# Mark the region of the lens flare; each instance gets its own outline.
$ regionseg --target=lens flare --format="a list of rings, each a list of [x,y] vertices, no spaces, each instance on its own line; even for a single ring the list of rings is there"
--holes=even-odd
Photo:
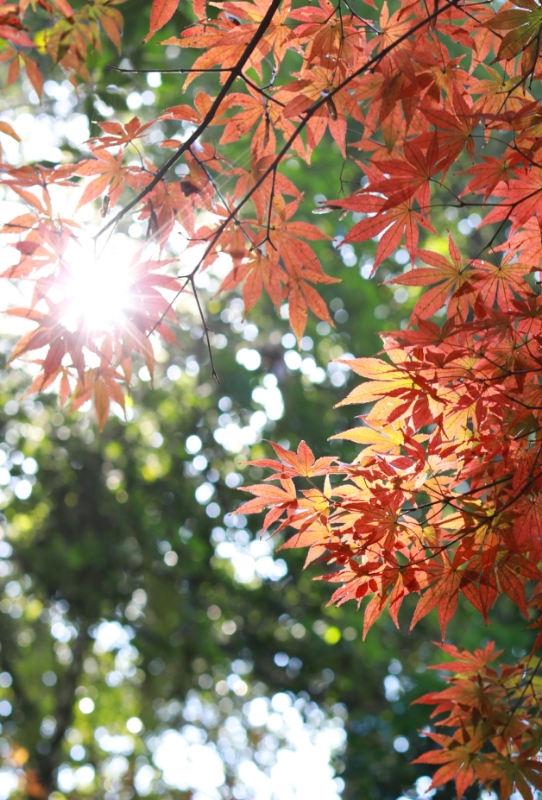
[[[95,258],[82,250],[77,257],[67,260],[67,275],[64,285],[65,300],[67,304],[66,327],[75,330],[83,324],[88,331],[109,330],[113,327],[122,325],[122,320],[130,300],[130,272],[128,262],[118,254],[110,253]]]

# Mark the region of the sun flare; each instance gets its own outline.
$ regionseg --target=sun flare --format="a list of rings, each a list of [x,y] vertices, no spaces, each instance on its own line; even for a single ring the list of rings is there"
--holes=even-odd
[[[68,274],[65,284],[65,296],[68,307],[66,326],[75,329],[83,323],[86,329],[91,331],[108,330],[120,324],[129,304],[130,290],[129,261],[119,253],[109,252],[97,257],[92,253],[82,250],[75,259],[69,261]]]

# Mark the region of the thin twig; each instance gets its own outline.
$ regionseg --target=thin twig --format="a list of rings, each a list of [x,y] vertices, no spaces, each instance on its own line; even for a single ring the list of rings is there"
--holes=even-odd
[[[217,113],[223,101],[237,78],[241,77],[242,71],[264,35],[280,5],[281,0],[272,0],[270,5],[258,28],[235,67],[231,69],[229,76],[200,124],[196,129],[166,161],[156,173],[147,186],[120,211],[95,235],[100,237],[106,230],[114,226],[133,208],[154,189],[168,172],[180,159],[185,152],[198,140],[201,135],[210,125]]]
[[[344,89],[357,77],[378,64],[382,59],[413,34],[427,26],[432,19],[437,17],[450,7],[456,5],[456,0],[448,0],[443,6],[439,8],[428,17],[418,23],[378,54],[370,59],[362,66],[328,92],[326,96],[319,99],[305,112],[302,120],[277,154],[271,165],[266,169],[252,187],[239,202],[218,227],[208,243],[205,253],[193,270],[193,275],[197,272],[207,255],[215,245],[228,225],[262,185],[267,178],[277,169],[283,159],[315,113],[321,108],[336,94]],[[217,104],[216,99],[204,121],[190,138],[163,166],[156,174],[156,179],[110,221],[109,225],[115,224],[148,193],[187,149],[186,144],[191,145],[207,125],[206,121]],[[180,294],[181,290],[172,299],[163,315],[171,308]],[[150,336],[159,323],[150,330]],[[219,96],[221,100],[224,96],[224,91]],[[102,229],[97,235],[101,234],[106,229]]]
[[[139,73],[146,74],[150,73],[171,74],[184,74],[195,73],[199,74],[206,73],[215,73],[232,72],[235,68],[213,68],[201,69],[187,68],[165,69],[147,69],[123,68],[108,64],[106,68],[118,72],[125,74]]]
[[[212,349],[209,336],[210,330],[205,319],[204,313],[200,302],[196,286],[195,287],[194,277],[190,277],[190,281],[204,330],[208,350],[210,359],[212,377],[216,380],[217,384],[221,384],[215,367],[212,353]]]

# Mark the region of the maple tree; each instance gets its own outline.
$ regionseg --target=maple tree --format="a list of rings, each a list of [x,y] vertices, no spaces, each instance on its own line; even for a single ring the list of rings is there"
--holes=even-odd
[[[295,529],[283,547],[308,547],[307,561],[328,564],[327,581],[339,584],[330,602],[367,601],[364,613],[365,634],[386,607],[395,623],[405,597],[419,595],[411,626],[436,608],[443,636],[462,595],[487,619],[499,595],[507,595],[537,631],[531,655],[510,666],[489,667],[496,655],[489,646],[473,655],[445,646],[455,660],[443,667],[454,674],[446,691],[425,698],[451,734],[428,733],[442,748],[421,756],[421,762],[439,764],[434,786],[455,778],[459,798],[472,783],[499,784],[503,799],[517,790],[527,800],[542,784],[539,664],[536,651],[542,643],[542,499],[541,304],[538,281],[542,241],[541,107],[538,98],[542,10],[534,0],[498,5],[471,1],[374,3],[320,0],[317,6],[274,1],[209,3],[193,0],[194,23],[162,44],[203,51],[184,72],[184,87],[217,72],[217,93],[196,92],[194,102],[166,108],[154,121],[100,122],[102,132],[88,143],[88,159],[56,166],[2,164],[3,181],[28,208],[2,227],[21,257],[1,276],[31,286],[30,307],[9,310],[37,324],[18,342],[11,359],[39,352],[33,391],[57,386],[61,400],[76,409],[92,397],[102,427],[112,400],[123,407],[134,352],[154,371],[153,335],[175,342],[175,300],[189,292],[196,298],[208,344],[209,331],[194,279],[225,254],[232,266],[220,289],[229,290],[241,284],[247,312],[265,290],[277,308],[287,302],[291,327],[300,340],[310,312],[332,323],[319,287],[337,280],[323,271],[311,242],[326,238],[318,227],[296,218],[303,194],[281,170],[285,158],[293,152],[308,164],[327,131],[345,158],[354,158],[362,176],[361,187],[350,196],[325,201],[316,211],[358,215],[342,244],[378,239],[373,272],[401,245],[409,252],[410,266],[388,283],[421,291],[407,328],[383,335],[383,357],[351,359],[347,365],[364,380],[339,405],[365,405],[359,425],[336,436],[363,446],[351,464],[329,457],[317,459],[303,441],[295,453],[273,444],[278,460],[260,459],[253,465],[274,471],[264,482],[246,489],[255,496],[238,509],[242,513],[267,512],[262,530]],[[87,56],[104,34],[121,49],[122,17],[116,2],[92,2],[75,9],[65,0],[0,5],[8,85],[17,79],[21,65],[39,96],[44,82],[36,54],[57,64],[74,83],[88,79]],[[101,201],[102,221],[93,235],[97,255],[110,233],[132,216],[148,223],[147,243],[126,270],[123,306],[111,318],[92,321],[73,304],[74,265],[67,254],[85,239],[78,223],[54,207],[57,189],[78,192],[77,207]],[[485,242],[477,254],[462,253],[450,233],[447,256],[434,242],[433,208],[444,198],[447,206],[478,213]],[[174,132],[160,144],[173,153],[157,164],[143,150],[150,130],[158,122]],[[180,230],[194,264],[186,274],[174,274],[169,241]],[[148,40],[173,18],[178,0],[154,0]],[[247,136],[250,151],[245,166],[231,161],[227,145]],[[2,121],[0,133],[17,139],[17,131]],[[182,162],[181,177],[171,168]]]

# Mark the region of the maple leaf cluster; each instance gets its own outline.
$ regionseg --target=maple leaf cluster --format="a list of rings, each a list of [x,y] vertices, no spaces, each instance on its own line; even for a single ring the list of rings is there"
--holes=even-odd
[[[92,51],[101,49],[101,36],[103,31],[120,52],[123,16],[114,6],[126,0],[94,0],[76,9],[66,0],[19,0],[13,3],[3,0],[0,4],[0,42],[4,45],[0,53],[0,63],[8,65],[6,86],[10,86],[19,78],[21,66],[25,68],[28,79],[40,98],[42,94],[44,77],[36,56],[45,55],[61,68],[76,86],[78,78],[89,82],[90,76],[87,65],[87,57]],[[31,24],[27,24],[30,16],[32,16]]]
[[[75,164],[51,168],[2,164],[5,183],[29,208],[2,229],[17,238],[18,261],[2,277],[33,283],[32,307],[12,310],[38,325],[17,344],[13,358],[45,349],[35,390],[59,383],[61,397],[76,407],[93,395],[102,425],[111,399],[123,405],[122,383],[129,382],[132,352],[140,352],[153,372],[152,333],[173,339],[175,297],[196,289],[194,277],[226,255],[232,265],[220,291],[241,286],[247,313],[265,290],[277,308],[288,302],[290,325],[301,338],[310,312],[331,323],[320,287],[337,279],[323,271],[312,243],[326,238],[319,228],[298,218],[303,193],[282,171],[283,160],[293,153],[310,165],[314,149],[331,137],[343,155],[360,166],[360,188],[350,196],[328,201],[319,210],[357,215],[343,243],[377,240],[374,271],[402,245],[409,253],[410,266],[388,281],[419,293],[407,329],[385,334],[382,358],[355,358],[347,363],[363,380],[340,404],[364,406],[357,426],[336,436],[362,446],[352,463],[329,457],[316,459],[305,442],[293,453],[273,444],[277,458],[253,462],[273,472],[263,483],[245,489],[253,495],[238,511],[266,514],[263,530],[295,530],[283,547],[308,547],[307,563],[327,564],[326,580],[338,585],[330,602],[363,601],[365,634],[386,608],[397,625],[403,600],[417,595],[412,625],[436,608],[443,636],[462,596],[486,619],[499,596],[506,595],[537,630],[532,653],[542,644],[542,301],[536,277],[542,258],[542,107],[534,92],[541,78],[542,10],[534,0],[492,6],[471,0],[379,2],[294,4],[278,0],[193,1],[195,23],[161,43],[200,52],[185,73],[184,86],[216,73],[216,93],[194,92],[194,102],[166,108],[155,120],[100,123],[102,132],[88,143],[90,156]],[[540,784],[539,724],[534,711],[538,668],[531,658],[498,670],[488,666],[496,655],[488,649],[473,656],[448,650],[460,663],[448,689],[426,702],[436,702],[452,735],[430,733],[443,749],[422,759],[439,765],[434,786],[455,778],[459,797],[472,782],[500,783],[502,799],[517,789],[526,800]],[[148,223],[148,241],[158,250],[155,258],[142,252],[130,266],[130,301],[121,319],[100,330],[90,329],[83,316],[68,326],[69,309],[57,292],[70,275],[67,248],[82,239],[75,222],[54,212],[49,186],[79,184],[78,206],[101,202],[104,215],[113,210],[97,238],[134,216]],[[58,18],[39,44],[74,80],[85,79],[85,55],[100,26],[116,44],[120,42],[121,13],[105,2],[74,11],[62,0],[46,10]],[[473,258],[449,235],[446,255],[435,227],[435,208],[443,198],[459,211],[477,209],[484,244]],[[27,4],[0,6],[6,15],[0,31],[6,43],[0,59],[24,64],[38,92],[23,24]],[[196,263],[188,274],[174,274],[167,242],[179,228]],[[164,157],[133,159],[134,148],[144,148],[153,123],[171,132],[159,149]],[[154,0],[148,39],[173,18],[177,0]],[[231,143],[247,142],[245,163],[233,159]],[[0,133],[17,136],[4,122]],[[10,67],[8,81],[15,80],[17,67]],[[88,351],[101,366],[89,365]]]
[[[39,372],[28,391],[43,391],[57,381],[62,404],[70,399],[74,411],[89,399],[93,399],[101,428],[107,419],[111,399],[124,408],[125,396],[120,384],[130,382],[132,353],[137,352],[142,355],[151,374],[154,368],[154,354],[148,335],[154,329],[170,342],[175,340],[165,320],[175,316],[165,295],[178,290],[179,282],[162,271],[171,262],[167,259],[150,259],[141,251],[129,265],[127,279],[128,286],[122,314],[102,326],[92,326],[84,314],[74,316],[70,292],[77,279],[77,267],[65,257],[69,245],[77,242],[81,253],[89,244],[78,240],[79,225],[71,219],[57,216],[51,202],[50,187],[66,186],[73,173],[96,176],[86,188],[80,202],[88,202],[97,194],[96,185],[113,181],[120,170],[118,158],[105,151],[95,159],[56,168],[45,168],[39,165],[8,169],[4,183],[27,203],[29,211],[13,218],[2,230],[8,234],[20,234],[20,241],[14,245],[20,254],[19,263],[4,270],[0,277],[32,282],[32,307],[10,308],[7,313],[36,323],[37,327],[31,330],[19,340],[10,357],[12,361],[28,353],[45,349],[45,356],[37,361]],[[96,358],[99,366],[89,366],[85,357],[85,350]]]
[[[443,748],[427,752],[414,761],[418,763],[440,765],[433,778],[433,786],[438,787],[456,776],[458,797],[476,781],[488,785],[499,780],[501,797],[509,797],[516,786],[523,797],[533,797],[532,788],[542,790],[542,762],[537,758],[542,741],[542,729],[540,725],[540,696],[542,689],[542,678],[538,675],[541,663],[539,658],[526,658],[511,666],[490,666],[502,651],[495,651],[494,643],[490,642],[482,649],[475,650],[473,654],[450,645],[443,645],[442,649],[455,660],[431,667],[449,672],[447,679],[449,686],[445,690],[427,694],[415,701],[436,706],[431,716],[438,719],[435,726],[456,729],[451,736],[438,732],[428,731],[424,734]]]

